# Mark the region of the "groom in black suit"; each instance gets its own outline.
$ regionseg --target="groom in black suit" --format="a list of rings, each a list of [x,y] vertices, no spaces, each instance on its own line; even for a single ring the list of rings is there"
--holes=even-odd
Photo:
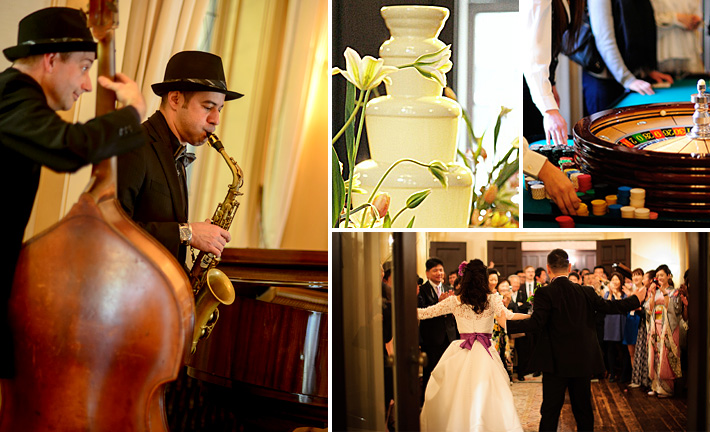
[[[423,384],[422,399],[432,371],[447,348],[452,341],[459,339],[455,317],[451,314],[420,321],[420,343],[422,351],[427,354],[428,361],[423,370]],[[443,286],[444,270],[442,261],[437,258],[430,258],[425,262],[427,282],[421,285],[418,296],[418,308],[425,308],[436,304],[447,297],[453,295],[453,291],[444,292]]]
[[[591,376],[604,372],[604,364],[600,347],[597,341],[595,321],[595,310],[611,314],[619,314],[638,308],[645,297],[647,290],[643,287],[624,300],[612,301],[604,300],[596,294],[593,288],[572,283],[566,278],[571,268],[566,251],[556,248],[547,257],[547,270],[552,283],[537,289],[534,299],[534,309],[530,319],[506,322],[508,334],[540,331],[531,362],[532,368],[543,371],[543,397],[539,431],[556,431],[565,396],[565,390],[569,389],[570,400],[578,431],[592,431],[594,422],[591,399]]]

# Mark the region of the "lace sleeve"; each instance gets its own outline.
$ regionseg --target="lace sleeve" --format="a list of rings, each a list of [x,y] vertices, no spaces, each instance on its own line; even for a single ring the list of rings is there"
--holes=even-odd
[[[495,317],[498,317],[500,315],[501,311],[505,311],[506,315],[506,319],[513,319],[514,313],[504,306],[502,302],[502,298],[500,294],[496,293],[491,296],[491,303]]]
[[[443,315],[448,314],[453,312],[453,310],[457,303],[457,296],[451,296],[440,302],[435,305],[430,306],[426,308],[418,308],[417,310],[419,319],[425,319],[432,318]]]

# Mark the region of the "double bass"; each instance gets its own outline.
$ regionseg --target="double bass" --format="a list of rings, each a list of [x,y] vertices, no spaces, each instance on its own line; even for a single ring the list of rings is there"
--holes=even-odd
[[[190,284],[180,265],[169,252],[128,218],[116,198],[116,161],[115,156],[93,166],[90,183],[70,212],[54,226],[25,243],[18,262],[10,300],[9,313],[15,348],[16,378],[1,381],[0,432],[51,430],[74,431],[167,431],[163,386],[177,377],[191,340],[194,316],[194,301]],[[98,43],[98,74],[111,77],[115,75],[113,35],[118,13],[116,1],[90,0],[89,21]],[[97,87],[97,116],[115,109],[115,93]]]

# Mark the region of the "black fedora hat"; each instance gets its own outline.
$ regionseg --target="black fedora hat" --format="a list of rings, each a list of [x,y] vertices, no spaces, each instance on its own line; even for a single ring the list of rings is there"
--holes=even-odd
[[[228,90],[221,58],[214,54],[198,51],[183,51],[172,56],[167,65],[163,82],[151,85],[155,95],[162,96],[170,91],[212,91],[226,94],[225,100],[229,101],[244,96],[242,94]]]
[[[83,12],[76,9],[61,7],[50,7],[35,12],[22,19],[19,24],[17,45],[3,50],[4,54],[9,61],[14,61],[18,59],[34,55],[55,52],[68,52],[81,51],[96,52],[97,45],[87,25],[87,21]]]

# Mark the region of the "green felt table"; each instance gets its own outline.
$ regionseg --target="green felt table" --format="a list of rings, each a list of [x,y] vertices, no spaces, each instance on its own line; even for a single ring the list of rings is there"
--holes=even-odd
[[[628,219],[614,218],[608,215],[602,216],[592,216],[590,207],[590,216],[586,217],[573,216],[575,223],[575,228],[636,227],[642,228],[665,227],[692,227],[697,228],[710,227],[710,215],[706,218],[695,217],[685,218],[675,216],[667,217],[660,215],[658,219],[654,220]],[[624,95],[614,106],[615,108],[645,104],[677,102],[690,102],[690,95],[697,93],[697,79],[685,79],[676,81],[670,88],[655,88],[655,95],[643,95],[633,92]],[[555,204],[548,200],[534,200],[529,190],[525,189],[523,193],[523,214],[522,227],[527,228],[554,228],[559,226],[554,218],[562,214]],[[530,144],[545,144],[545,141],[538,141]],[[573,145],[571,138],[567,144]]]
[[[639,105],[645,104],[679,102],[691,102],[690,96],[697,93],[697,79],[685,79],[674,82],[670,88],[654,88],[655,95],[642,95],[635,92],[631,92],[623,96],[613,107],[616,108]]]

